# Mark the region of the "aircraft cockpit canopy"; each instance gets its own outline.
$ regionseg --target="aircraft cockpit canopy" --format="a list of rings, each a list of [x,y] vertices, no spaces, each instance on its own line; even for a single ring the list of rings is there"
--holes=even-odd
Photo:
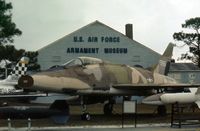
[[[65,67],[71,66],[82,65],[82,61],[79,59],[73,59],[64,64]]]
[[[82,61],[83,65],[97,64],[102,63],[103,63],[103,60],[97,58],[89,57],[81,57],[77,58],[80,59]]]
[[[91,57],[79,57],[75,59],[73,59],[69,61],[65,64],[63,65],[66,67],[80,65],[86,66],[85,65],[95,64],[104,63],[104,61],[100,59]]]

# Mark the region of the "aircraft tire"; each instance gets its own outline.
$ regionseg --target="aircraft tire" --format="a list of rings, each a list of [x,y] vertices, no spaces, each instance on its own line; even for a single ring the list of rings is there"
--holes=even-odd
[[[81,119],[84,120],[88,121],[92,118],[91,117],[89,113],[85,113],[81,115]]]
[[[9,105],[8,104],[7,102],[2,102],[0,107],[4,107]]]
[[[158,115],[160,116],[164,116],[168,113],[167,112],[166,106],[162,105],[160,106],[158,106],[157,111]]]
[[[107,115],[112,115],[113,108],[113,104],[108,103],[104,105],[104,114]]]

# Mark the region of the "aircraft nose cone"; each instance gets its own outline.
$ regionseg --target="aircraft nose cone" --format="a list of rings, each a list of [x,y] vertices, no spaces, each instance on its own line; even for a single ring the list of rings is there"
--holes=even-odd
[[[142,102],[142,103],[147,104],[149,104],[152,105],[150,104],[155,105],[162,105],[163,104],[160,99],[161,95],[164,95],[162,94],[158,94],[150,96],[149,96],[143,99]]]
[[[32,87],[34,82],[32,77],[27,75],[23,76],[21,76],[18,81],[18,85],[23,88],[30,87]]]

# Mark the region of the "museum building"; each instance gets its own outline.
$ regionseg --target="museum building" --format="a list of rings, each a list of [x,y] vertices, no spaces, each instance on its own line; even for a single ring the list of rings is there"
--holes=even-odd
[[[47,69],[52,66],[57,65],[61,65],[74,58],[81,56],[86,56],[95,57],[115,63],[122,64],[127,64],[131,66],[141,66],[145,68],[153,65],[157,63],[159,58],[160,58],[160,54],[134,40],[133,39],[133,35],[132,24],[127,24],[125,27],[126,34],[125,35],[98,21],[95,21],[79,29],[48,45],[38,50],[39,55],[38,56],[38,62],[41,66],[41,70]]]

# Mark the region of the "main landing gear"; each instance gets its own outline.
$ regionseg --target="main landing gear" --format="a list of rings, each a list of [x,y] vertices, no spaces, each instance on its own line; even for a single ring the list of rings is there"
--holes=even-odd
[[[83,120],[87,120],[88,122],[91,118],[91,117],[89,113],[83,113],[81,116],[82,121]]]
[[[89,121],[91,118],[90,114],[87,112],[85,111],[87,110],[86,105],[82,105],[82,110],[83,114],[81,116],[81,120],[85,120]]]

